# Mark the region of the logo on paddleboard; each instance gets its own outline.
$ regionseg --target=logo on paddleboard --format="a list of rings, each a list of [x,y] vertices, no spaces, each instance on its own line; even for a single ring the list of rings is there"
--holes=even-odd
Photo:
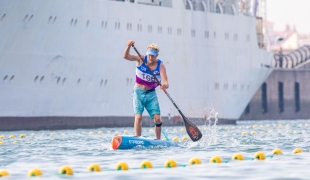
[[[133,140],[129,140],[129,144],[133,144],[142,145],[144,144],[144,141]]]

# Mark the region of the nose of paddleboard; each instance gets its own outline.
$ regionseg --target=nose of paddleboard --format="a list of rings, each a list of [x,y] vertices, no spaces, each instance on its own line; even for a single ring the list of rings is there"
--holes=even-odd
[[[115,150],[118,149],[122,141],[122,137],[120,136],[115,136],[112,140],[111,142],[112,148],[113,149]]]

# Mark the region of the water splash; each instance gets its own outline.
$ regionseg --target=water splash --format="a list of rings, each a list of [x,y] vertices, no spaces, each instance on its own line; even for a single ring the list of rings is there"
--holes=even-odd
[[[218,112],[213,109],[212,109],[209,116],[206,121],[202,131],[203,135],[201,142],[202,143],[206,146],[212,145],[217,143],[217,134],[218,134],[217,130],[218,116]]]
[[[212,109],[208,112],[210,113],[206,113],[208,109],[206,108],[201,109],[203,110],[199,110],[199,108],[197,108],[191,111],[191,115],[193,115],[197,117],[197,113],[202,118],[199,118],[195,120],[196,124],[203,124],[203,125],[200,129],[203,135],[203,137],[198,142],[194,143],[195,142],[190,142],[184,145],[188,148],[191,148],[198,149],[196,148],[203,149],[211,145],[217,144],[218,133],[217,129],[218,117],[218,112],[214,109]]]

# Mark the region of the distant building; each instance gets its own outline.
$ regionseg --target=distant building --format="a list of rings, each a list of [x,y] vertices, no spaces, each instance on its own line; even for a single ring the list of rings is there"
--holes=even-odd
[[[283,52],[287,52],[298,49],[299,48],[305,45],[310,45],[310,34],[302,34],[298,33],[295,26],[292,26],[286,25],[286,28],[282,31],[275,31],[274,28],[274,23],[272,22],[267,22],[266,25],[266,29],[268,33],[269,41],[268,46],[267,48],[272,51],[277,52],[282,48]]]

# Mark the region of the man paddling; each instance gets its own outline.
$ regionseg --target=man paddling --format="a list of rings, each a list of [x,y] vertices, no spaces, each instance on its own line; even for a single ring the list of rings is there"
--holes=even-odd
[[[155,131],[156,139],[160,139],[161,135],[161,129],[162,123],[160,115],[160,109],[158,100],[155,89],[159,84],[148,69],[147,66],[162,84],[163,85],[159,87],[163,90],[169,88],[168,80],[165,67],[161,60],[157,59],[159,50],[158,46],[156,44],[152,44],[147,47],[147,51],[145,56],[133,55],[129,53],[131,46],[136,42],[129,40],[125,49],[123,56],[124,59],[131,61],[136,61],[136,82],[132,93],[133,105],[135,117],[134,129],[135,129],[136,136],[141,136],[142,126],[142,114],[145,108],[151,117],[154,121],[155,125]]]

